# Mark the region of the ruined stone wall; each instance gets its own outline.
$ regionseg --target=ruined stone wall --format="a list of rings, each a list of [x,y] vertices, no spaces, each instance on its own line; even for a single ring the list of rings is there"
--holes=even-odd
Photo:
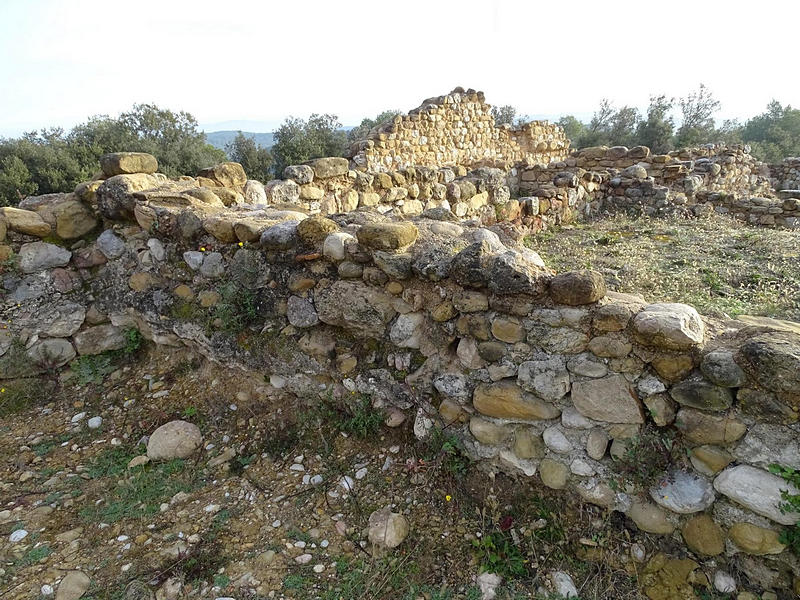
[[[524,197],[557,202],[567,207],[561,220],[589,218],[602,212],[610,213],[624,211],[654,215],[677,212],[697,215],[712,211],[733,216],[754,225],[796,228],[800,226],[797,202],[800,192],[782,191],[777,199],[770,183],[767,167],[751,157],[744,146],[707,145],[699,148],[682,150],[665,155],[651,155],[648,148],[602,147],[589,148],[574,152],[565,160],[542,165],[520,166],[519,195]]]
[[[772,462],[800,469],[800,324],[758,318],[715,322],[683,304],[650,304],[639,296],[607,292],[601,274],[587,270],[553,274],[536,254],[520,245],[505,223],[483,228],[479,219],[456,223],[445,210],[400,220],[369,210],[324,216],[267,208],[257,224],[240,214],[238,222],[173,193],[174,204],[134,192],[111,201],[100,185],[97,203],[121,215],[97,228],[104,216],[77,196],[29,203],[36,211],[4,209],[5,244],[0,246],[10,268],[3,277],[0,377],[8,379],[68,366],[73,359],[124,347],[126,328],[135,327],[156,344],[192,348],[216,361],[264,373],[288,398],[362,395],[386,413],[388,425],[403,426],[422,438],[441,426],[461,437],[469,454],[488,467],[520,475],[519,486],[543,485],[627,516],[634,536],[662,537],[664,547],[692,557],[690,571],[710,574],[719,569],[741,573],[744,587],[797,590],[800,562],[778,539],[783,528],[799,521],[800,515],[780,511],[782,489],[800,493],[767,469]],[[617,464],[643,437],[677,444],[664,471],[646,485],[621,479]],[[223,317],[245,295],[256,312],[233,332]],[[663,563],[647,566],[657,595]],[[224,169],[206,174],[225,182]]]
[[[497,126],[482,92],[457,88],[450,94],[426,100],[421,106],[370,133],[367,140],[357,143],[351,150],[352,160],[358,168],[373,172],[382,172],[417,166],[463,166],[470,169],[482,166],[509,168],[516,162],[548,162],[565,158],[569,143],[561,127],[542,121],[535,121],[516,128],[508,126]]]
[[[796,157],[790,157],[784,159],[781,163],[773,164],[769,166],[772,185],[775,190],[800,190],[800,158]]]

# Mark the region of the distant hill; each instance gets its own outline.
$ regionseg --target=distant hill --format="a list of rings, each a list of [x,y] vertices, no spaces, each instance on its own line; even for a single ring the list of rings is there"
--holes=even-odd
[[[222,130],[220,131],[206,132],[205,134],[207,139],[210,144],[220,149],[225,150],[225,145],[233,141],[238,133],[238,130]],[[273,137],[273,133],[261,133],[242,131],[245,136],[254,138],[257,145],[267,148],[273,147],[274,142]]]

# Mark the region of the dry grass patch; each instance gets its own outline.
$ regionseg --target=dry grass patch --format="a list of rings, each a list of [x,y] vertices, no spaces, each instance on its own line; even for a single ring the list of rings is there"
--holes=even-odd
[[[667,218],[636,218],[621,216],[610,217],[592,222],[556,228],[526,238],[526,244],[539,253],[548,265],[559,272],[579,268],[590,268],[602,272],[610,289],[621,292],[639,293],[652,302],[662,301],[681,302],[693,305],[702,313],[715,316],[759,315],[798,321],[800,316],[800,236],[798,232],[753,227],[722,216],[713,215],[699,219]]]

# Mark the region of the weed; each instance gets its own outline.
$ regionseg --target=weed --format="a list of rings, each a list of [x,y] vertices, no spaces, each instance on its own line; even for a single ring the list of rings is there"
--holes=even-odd
[[[780,538],[780,542],[790,548],[794,554],[800,556],[800,521],[791,526],[784,529],[781,534]],[[778,475],[796,488],[800,489],[800,471],[789,467],[784,467],[773,463],[769,468],[770,472]],[[782,490],[781,498],[785,501],[780,505],[780,509],[783,513],[800,512],[800,494],[793,494],[786,490]]]
[[[300,440],[300,431],[297,425],[293,424],[289,424],[284,427],[282,423],[276,430],[270,432],[259,446],[257,450],[268,455],[270,459],[277,460],[283,457],[291,450],[296,447]]]
[[[219,321],[221,329],[230,333],[239,333],[246,329],[257,321],[259,316],[256,296],[252,290],[234,283],[228,283],[219,288],[220,300],[213,308],[211,319]]]
[[[283,583],[283,587],[288,590],[302,591],[311,584],[307,577],[299,574],[289,574],[284,578]]]
[[[204,540],[192,547],[182,558],[185,559],[175,568],[176,574],[181,574],[187,582],[193,583],[211,580],[223,565],[224,567],[226,560],[222,548],[218,541],[214,540]]]
[[[37,563],[44,558],[48,557],[53,551],[48,545],[42,545],[29,550],[17,564],[16,566],[23,568]]]
[[[70,367],[77,377],[80,385],[86,385],[91,383],[98,384],[102,383],[105,377],[116,369],[112,362],[112,357],[107,353],[95,355],[83,355],[77,358],[70,363]]]
[[[122,355],[126,357],[132,356],[140,350],[143,342],[143,337],[140,331],[135,328],[128,328],[123,333],[125,340],[125,344],[121,351]]]
[[[359,401],[347,406],[347,414],[343,415],[339,422],[339,428],[343,431],[362,439],[365,439],[378,433],[381,425],[385,419],[383,411],[373,408],[370,396],[362,395]]]
[[[423,459],[430,465],[441,468],[447,474],[457,479],[464,477],[469,467],[469,459],[464,451],[463,444],[458,437],[442,429],[437,427],[430,434],[423,444]]]
[[[674,464],[677,456],[678,446],[674,433],[670,430],[663,430],[650,426],[645,426],[639,435],[627,441],[623,455],[611,462],[611,468],[617,476],[610,479],[610,485],[615,488],[620,489],[630,486],[640,489],[647,489]]]
[[[225,588],[230,582],[230,577],[224,574],[218,574],[213,577],[213,581],[214,585],[220,588]]]
[[[183,321],[190,321],[200,318],[204,313],[202,309],[195,303],[190,301],[178,301],[171,306],[170,313],[172,318]]]
[[[472,541],[476,559],[482,572],[492,572],[507,578],[524,576],[528,571],[527,563],[521,550],[509,532],[498,529]]]

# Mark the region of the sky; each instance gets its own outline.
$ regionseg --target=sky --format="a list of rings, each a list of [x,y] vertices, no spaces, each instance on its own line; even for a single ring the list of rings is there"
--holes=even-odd
[[[570,113],[588,119],[602,98],[645,110],[650,94],[685,95],[703,82],[723,104],[717,118],[746,118],[762,112],[771,98],[800,107],[800,88],[796,28],[800,18],[800,2],[763,0],[756,3],[733,0],[651,2],[600,0],[493,0],[293,1],[193,0],[0,0],[0,136],[14,136],[29,130],[53,126],[69,127],[99,113],[115,116],[142,101],[192,113],[208,132],[235,121],[250,121],[251,130],[270,131],[290,115],[304,118],[313,112],[337,114],[344,125],[354,125],[387,109],[411,110],[428,97],[446,94],[458,85],[483,90],[489,104],[516,106],[520,114],[549,119]]]

